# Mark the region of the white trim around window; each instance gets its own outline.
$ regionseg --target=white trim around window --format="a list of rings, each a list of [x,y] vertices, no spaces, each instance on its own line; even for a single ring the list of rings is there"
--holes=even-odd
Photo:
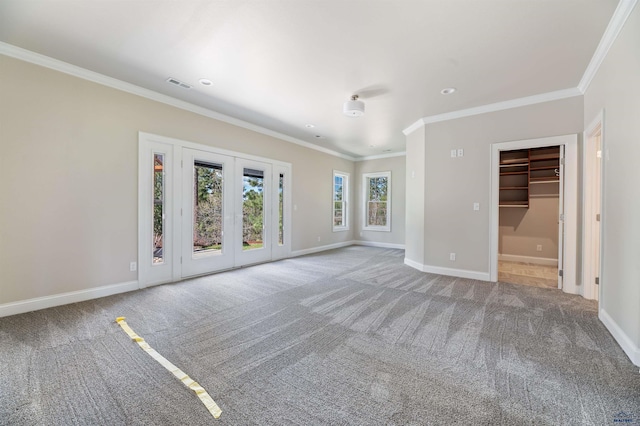
[[[363,174],[363,217],[363,230],[370,231],[374,231],[391,232],[391,171],[368,173]]]
[[[349,193],[350,177],[349,173],[335,170],[333,172],[332,189],[332,226],[333,232],[345,231],[349,230],[350,220],[348,211],[350,191]]]

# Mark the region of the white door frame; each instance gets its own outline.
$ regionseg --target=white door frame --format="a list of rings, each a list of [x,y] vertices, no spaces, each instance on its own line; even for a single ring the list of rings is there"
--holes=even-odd
[[[584,286],[584,297],[588,299],[599,299],[602,304],[602,292],[603,242],[604,237],[603,228],[603,213],[601,208],[599,212],[598,207],[603,205],[604,162],[600,157],[600,182],[594,180],[594,170],[596,166],[596,152],[597,148],[594,137],[600,132],[600,149],[602,153],[606,152],[604,148],[604,111],[601,110],[586,129],[583,134],[583,142],[584,146],[583,155],[583,221],[582,225],[583,237],[582,275]],[[595,285],[595,272],[592,267],[595,262],[599,262],[600,268],[600,285]],[[595,200],[591,189],[596,185],[600,187],[599,200]],[[600,242],[597,248],[594,244],[594,234],[598,230],[594,227],[599,227]],[[596,222],[594,218],[597,213],[601,214],[600,221]]]
[[[292,167],[290,163],[213,147],[139,131],[138,192],[138,282],[140,288],[162,283],[179,281],[183,278],[181,265],[182,243],[182,222],[181,211],[184,203],[179,194],[183,178],[181,169],[183,150],[185,148],[270,164],[273,169],[284,175],[285,181],[283,197],[285,201],[284,206],[284,243],[278,246],[277,250],[272,252],[271,260],[288,258],[291,254]],[[165,161],[167,162],[165,182],[167,194],[165,229],[165,243],[172,246],[165,249],[165,261],[161,269],[152,264],[152,210],[153,182],[152,178],[153,152],[166,153]]]
[[[559,196],[559,213],[560,217],[558,221],[558,270],[564,268],[564,250],[565,222],[563,216],[565,211],[564,200],[565,180],[564,173],[565,153],[564,155],[565,145],[560,145],[559,148],[560,153],[559,166],[559,180],[558,184],[559,186],[558,190]],[[563,275],[558,274],[558,289],[564,289],[564,279]]]
[[[578,192],[577,184],[578,180],[578,159],[577,134],[571,134],[544,138],[523,140],[491,144],[490,162],[491,166],[490,209],[490,248],[489,263],[490,280],[496,283],[498,275],[499,204],[499,159],[500,151],[563,145],[565,149],[564,182],[564,220],[565,230],[563,246],[563,291],[572,294],[581,294],[581,288],[576,280],[577,266],[577,214]]]

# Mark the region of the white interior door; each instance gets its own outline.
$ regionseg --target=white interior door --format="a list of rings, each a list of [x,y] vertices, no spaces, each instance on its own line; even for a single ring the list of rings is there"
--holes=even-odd
[[[235,207],[235,265],[239,266],[267,261],[271,260],[273,227],[271,222],[272,214],[272,169],[270,164],[236,158]]]
[[[181,255],[182,277],[194,276],[234,267],[233,219],[234,203],[233,199],[234,161],[233,157],[192,149],[184,148],[182,158],[182,246]]]
[[[602,158],[601,131],[595,137],[595,145],[596,145],[594,174],[592,187],[594,192],[592,197],[595,214],[591,216],[593,243],[592,247],[593,271],[593,284],[595,287],[592,293],[595,300],[599,300],[599,288],[601,256],[601,176]]]
[[[559,201],[558,224],[558,288],[563,289],[563,280],[564,270],[563,268],[564,250],[565,218],[564,205],[564,145],[559,146],[560,155],[558,175],[559,173]]]

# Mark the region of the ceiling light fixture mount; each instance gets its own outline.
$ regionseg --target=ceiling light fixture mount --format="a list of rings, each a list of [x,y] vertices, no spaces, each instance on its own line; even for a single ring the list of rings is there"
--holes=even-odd
[[[454,87],[450,87],[442,89],[440,93],[444,95],[449,95],[455,93],[457,89]]]
[[[350,117],[359,117],[364,115],[365,107],[364,102],[358,99],[358,94],[352,95],[350,100],[346,101],[343,106],[343,113]]]
[[[213,84],[211,80],[203,78],[199,80],[199,83],[205,86],[211,86]]]

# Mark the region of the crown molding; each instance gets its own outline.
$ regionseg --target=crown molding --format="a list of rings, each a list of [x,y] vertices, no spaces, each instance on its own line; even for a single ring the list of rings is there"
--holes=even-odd
[[[0,41],[0,54],[64,73],[79,78],[158,102],[249,130],[334,156],[352,161],[356,161],[354,157],[295,138],[203,107],[129,83],[62,61],[6,43]]]
[[[420,118],[422,119],[419,119],[408,127],[403,130],[404,135],[407,136],[412,133],[416,130],[422,127],[425,123],[424,118]]]
[[[536,95],[499,102],[480,106],[421,118],[402,132],[406,135],[408,135],[422,126],[428,124],[456,119],[482,114],[504,110],[547,102],[579,96],[583,94],[578,88],[570,88],[557,91],[544,93]]]
[[[404,156],[406,156],[406,151],[401,151],[403,152],[399,152],[384,154],[368,156],[359,157],[355,158],[355,162],[365,161],[368,160],[372,160],[388,158]]]
[[[638,0],[620,0],[616,9],[603,35],[597,48],[578,85],[578,89],[584,94],[588,88],[592,80],[595,76],[599,68],[603,62],[609,50],[614,43],[635,6]]]

